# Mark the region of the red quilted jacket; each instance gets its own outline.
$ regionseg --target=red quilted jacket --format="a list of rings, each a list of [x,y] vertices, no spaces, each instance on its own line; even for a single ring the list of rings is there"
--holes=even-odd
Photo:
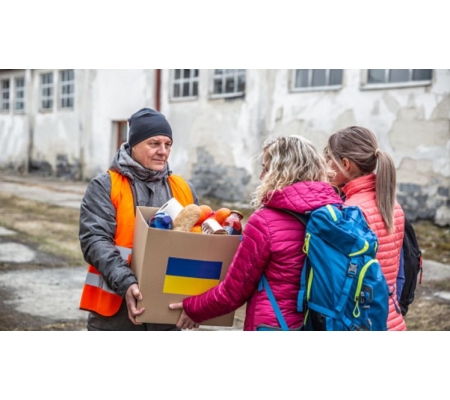
[[[404,214],[400,205],[396,202],[394,214],[394,222],[395,228],[392,234],[388,233],[384,223],[376,205],[375,181],[376,177],[373,173],[369,175],[360,177],[351,181],[344,186],[343,191],[346,196],[345,205],[356,205],[360,207],[369,225],[378,237],[379,245],[377,256],[388,285],[390,289],[394,291],[393,295],[389,298],[388,330],[398,330],[403,331],[407,329],[402,314],[396,310],[393,299],[397,300],[396,284],[399,268],[400,254],[403,241],[404,231]]]
[[[300,182],[276,192],[272,198],[266,202],[267,206],[255,211],[249,218],[245,226],[241,242],[224,280],[219,285],[200,295],[187,298],[183,301],[184,310],[191,319],[198,323],[234,311],[247,302],[244,330],[254,330],[260,325],[279,326],[275,314],[265,291],[258,292],[258,284],[263,273],[265,273],[289,328],[298,328],[303,323],[303,314],[297,311],[297,297],[304,260],[303,246],[305,233],[304,226],[294,217],[278,209],[283,208],[303,213],[327,204],[342,204],[342,201],[330,185],[320,182]]]

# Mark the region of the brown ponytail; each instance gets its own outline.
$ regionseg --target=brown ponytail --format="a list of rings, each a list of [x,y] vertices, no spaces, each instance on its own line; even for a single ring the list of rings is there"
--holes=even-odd
[[[351,126],[336,132],[329,137],[325,150],[328,156],[332,158],[340,166],[340,160],[346,158],[354,163],[358,167],[361,176],[376,172],[376,203],[388,231],[392,232],[394,228],[394,211],[396,195],[396,170],[393,160],[390,155],[378,148],[378,143],[375,134],[366,128],[355,126]]]

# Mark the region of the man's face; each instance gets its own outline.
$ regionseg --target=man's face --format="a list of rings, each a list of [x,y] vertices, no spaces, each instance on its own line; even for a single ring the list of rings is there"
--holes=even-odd
[[[162,171],[167,163],[171,151],[172,143],[172,139],[163,135],[150,137],[139,143],[132,148],[132,158],[144,167],[154,171]]]

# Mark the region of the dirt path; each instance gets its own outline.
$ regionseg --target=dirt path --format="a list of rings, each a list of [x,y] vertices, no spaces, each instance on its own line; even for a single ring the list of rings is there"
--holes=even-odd
[[[0,330],[85,330],[86,313],[78,309],[79,298],[86,271],[86,267],[79,248],[78,233],[79,204],[85,187],[81,184],[25,179],[17,179],[0,177]],[[409,330],[450,330],[450,266],[426,259],[424,265],[424,282],[417,288],[415,301],[406,317],[406,322]],[[437,229],[431,233],[429,226],[425,232],[436,242],[441,236],[447,245],[447,231]],[[223,330],[241,330],[244,316],[244,307],[236,313],[235,325],[231,328],[223,328]]]

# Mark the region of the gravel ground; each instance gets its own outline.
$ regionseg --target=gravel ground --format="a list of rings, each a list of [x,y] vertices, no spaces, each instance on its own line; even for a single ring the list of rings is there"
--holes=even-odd
[[[74,331],[85,330],[86,313],[78,309],[79,298],[86,271],[86,267],[79,248],[78,237],[78,216],[79,204],[86,184],[58,181],[33,177],[0,177],[0,331]],[[448,229],[428,224],[418,226],[419,240],[426,247],[423,280],[416,290],[416,299],[406,316],[407,330],[420,331],[450,331],[450,266],[431,259],[427,255],[440,260],[448,260]],[[217,328],[204,326],[199,330],[241,330],[245,312],[244,306],[236,312],[234,326],[229,328]]]

